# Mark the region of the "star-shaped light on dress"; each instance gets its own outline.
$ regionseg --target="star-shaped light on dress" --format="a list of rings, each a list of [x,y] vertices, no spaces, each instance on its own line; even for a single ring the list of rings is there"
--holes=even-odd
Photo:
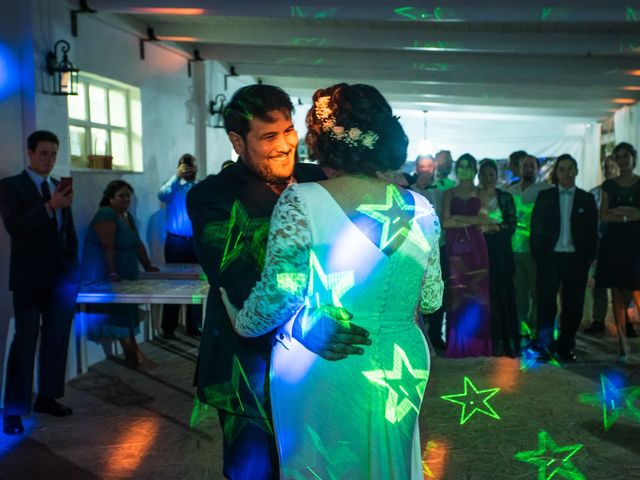
[[[584,445],[578,444],[559,447],[545,430],[539,432],[538,437],[538,449],[530,451],[523,451],[516,454],[515,458],[520,461],[532,464],[538,466],[538,480],[550,480],[553,478],[563,478],[569,480],[585,480],[586,477],[576,468],[571,459]]]
[[[387,185],[386,192],[386,200],[384,204],[362,204],[356,210],[361,213],[370,217],[381,224],[381,235],[378,247],[386,253],[389,247],[394,251],[393,244],[400,242],[405,238],[409,238],[422,248],[425,252],[429,252],[430,246],[419,228],[412,228],[415,222],[415,218],[411,219],[408,223],[402,222],[403,212],[408,212],[412,214],[415,212],[415,206],[406,202],[403,198],[398,188],[393,185]]]
[[[491,406],[488,402],[492,397],[500,391],[500,387],[491,388],[482,390],[478,390],[471,380],[466,375],[464,378],[464,392],[459,394],[441,395],[442,399],[462,406],[460,424],[462,425],[472,417],[476,412],[484,414],[499,421],[500,417]]]
[[[588,393],[582,394],[578,397],[581,403],[593,405],[602,407],[604,427],[607,431],[621,415],[636,421],[640,421],[640,409],[637,405],[640,398],[640,386],[626,387],[617,387],[612,380],[601,374],[600,377],[601,388],[598,394]]]
[[[312,428],[307,425],[305,427],[306,431],[302,441],[302,448],[306,450],[306,455],[313,458],[303,471],[289,469],[285,469],[282,473],[285,478],[290,478],[293,480],[307,480],[311,479],[326,480],[339,480],[345,478],[345,472],[349,471],[360,459],[353,450],[350,442],[338,439],[332,438],[327,442]]]
[[[347,291],[355,285],[354,272],[351,270],[338,272],[326,273],[314,251],[310,251],[310,273],[306,303],[308,307],[317,307],[328,304],[340,307],[342,307],[340,299]]]
[[[228,445],[232,444],[238,436],[243,427],[248,423],[252,423],[269,434],[273,434],[273,430],[267,414],[252,388],[249,379],[244,370],[238,357],[234,355],[232,372],[230,381],[221,384],[209,386],[204,389],[207,404],[215,406],[232,414],[226,416],[223,428],[224,437]]]
[[[399,423],[412,410],[419,413],[421,403],[428,378],[428,370],[420,369],[413,369],[405,352],[399,345],[394,344],[393,368],[389,370],[375,370],[362,372],[369,380],[387,389],[388,393],[385,410],[385,418],[392,424]],[[403,374],[406,370],[408,375]]]

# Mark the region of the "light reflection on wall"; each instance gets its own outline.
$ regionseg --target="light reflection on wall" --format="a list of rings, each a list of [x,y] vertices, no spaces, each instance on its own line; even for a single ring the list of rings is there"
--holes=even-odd
[[[126,424],[130,426],[118,436],[116,438],[115,445],[110,451],[106,460],[106,467],[102,477],[106,478],[135,478],[134,474],[145,458],[154,444],[159,428],[158,419],[153,417],[148,417]]]
[[[20,70],[18,66],[17,62],[12,53],[3,43],[0,43],[0,102],[18,90],[20,85],[19,78],[19,74]]]

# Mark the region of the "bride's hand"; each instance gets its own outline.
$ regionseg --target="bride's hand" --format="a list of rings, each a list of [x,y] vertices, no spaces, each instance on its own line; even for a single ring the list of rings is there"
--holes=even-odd
[[[239,310],[232,304],[228,297],[226,290],[220,286],[221,297],[229,317],[234,325],[235,324],[236,318]]]

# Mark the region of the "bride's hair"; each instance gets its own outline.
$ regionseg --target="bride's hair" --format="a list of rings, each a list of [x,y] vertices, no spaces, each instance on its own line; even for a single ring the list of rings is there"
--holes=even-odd
[[[390,106],[378,90],[371,86],[362,84],[349,85],[342,83],[327,88],[317,90],[313,97],[314,103],[307,115],[306,122],[308,129],[306,140],[310,157],[321,165],[349,173],[362,173],[373,175],[378,171],[397,170],[406,162],[408,139],[397,118],[393,114]]]

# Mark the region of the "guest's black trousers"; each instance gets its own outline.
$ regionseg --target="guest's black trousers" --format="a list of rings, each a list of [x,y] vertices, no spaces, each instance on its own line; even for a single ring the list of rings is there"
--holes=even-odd
[[[174,235],[169,233],[166,237],[164,249],[165,263],[198,263],[195,253],[192,238]],[[174,333],[178,323],[178,318],[180,305],[170,304],[164,304],[161,326],[163,333]],[[191,334],[197,333],[201,330],[202,316],[202,306],[198,305],[189,305],[187,308],[186,323],[187,327],[187,332]]]
[[[589,262],[582,256],[576,253],[553,253],[536,259],[537,268],[538,312],[537,318],[538,324],[538,344],[541,348],[553,350],[563,353],[568,352],[575,347],[575,336],[582,318],[584,299],[589,267]],[[553,346],[553,337],[554,325],[557,312],[557,296],[560,292],[561,308],[558,343]]]
[[[39,360],[38,395],[42,398],[53,399],[64,396],[64,390],[68,345],[78,287],[75,283],[64,281],[50,288],[21,289],[13,291],[13,298],[15,321],[15,333],[10,349],[7,365],[4,404],[4,415],[25,415],[31,412],[31,403],[36,346],[40,335]]]

